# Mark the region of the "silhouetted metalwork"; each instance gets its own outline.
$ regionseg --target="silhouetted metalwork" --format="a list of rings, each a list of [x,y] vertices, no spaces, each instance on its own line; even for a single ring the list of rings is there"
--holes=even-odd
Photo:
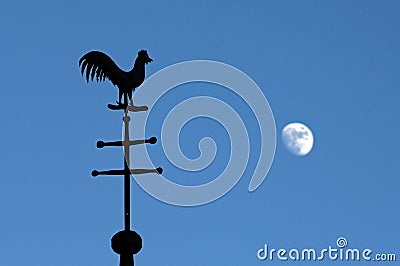
[[[133,255],[138,253],[142,247],[142,239],[140,235],[134,231],[123,230],[118,232],[112,237],[111,242],[111,246],[114,252],[120,255],[120,265],[125,266],[134,265]]]
[[[144,144],[154,144],[158,141],[156,137],[142,140],[130,140],[129,131],[130,116],[127,114],[130,112],[139,112],[148,110],[148,106],[134,106],[131,98],[133,90],[142,84],[145,74],[144,65],[152,61],[145,50],[138,52],[138,57],[132,70],[128,72],[123,71],[119,69],[112,59],[102,52],[93,51],[86,54],[79,60],[82,76],[86,68],[86,78],[87,82],[95,77],[98,82],[103,81],[107,78],[115,85],[119,87],[119,98],[118,105],[109,104],[108,107],[112,110],[124,110],[124,136],[122,141],[116,141],[106,142],[99,140],[96,145],[99,149],[106,147],[123,147],[124,155],[124,169],[98,171],[97,169],[92,171],[92,177],[103,176],[116,176],[120,175],[124,176],[124,230],[116,233],[111,240],[111,246],[114,252],[120,255],[120,266],[133,266],[134,262],[133,255],[138,253],[142,247],[142,239],[138,233],[130,229],[131,216],[130,205],[131,201],[130,192],[130,178],[131,174],[145,174],[150,173],[161,174],[164,170],[160,167],[153,169],[130,169],[130,146]],[[122,96],[124,96],[124,103],[121,103]],[[131,102],[128,105],[128,96]]]
[[[102,148],[106,146],[123,146],[123,142],[121,141],[108,142],[104,142],[100,140],[96,143],[97,148]],[[135,145],[147,143],[151,144],[155,144],[157,142],[157,138],[156,137],[152,137],[149,139],[143,140],[139,140],[129,141],[129,145]]]
[[[116,109],[125,109],[128,104],[128,97],[131,101],[133,91],[143,83],[145,76],[145,65],[153,61],[145,50],[139,51],[133,67],[130,71],[127,72],[120,69],[110,57],[104,53],[99,51],[91,51],[84,55],[79,61],[79,65],[81,68],[81,74],[84,75],[86,69],[86,81],[93,80],[96,78],[96,82],[101,82],[108,78],[119,90],[119,95],[117,103],[117,106],[110,106]],[[124,96],[124,103],[120,102]]]

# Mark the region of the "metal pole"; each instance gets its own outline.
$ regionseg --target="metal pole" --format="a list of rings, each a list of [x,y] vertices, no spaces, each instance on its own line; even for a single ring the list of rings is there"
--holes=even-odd
[[[125,231],[130,231],[130,220],[131,222],[130,215],[130,170],[130,151],[129,147],[130,147],[129,143],[130,141],[129,130],[129,126],[130,118],[127,111],[125,111],[125,115],[123,119],[124,123],[124,138],[123,142],[124,150],[124,215]]]
[[[130,119],[128,115],[128,111],[134,112],[145,111],[149,108],[145,106],[131,106],[126,109],[123,117],[124,127],[124,133],[122,141],[114,141],[110,142],[98,141],[96,146],[99,148],[103,148],[106,146],[122,146],[124,153],[124,166],[123,170],[107,170],[103,171],[93,170],[91,175],[94,177],[101,175],[124,175],[124,229],[116,233],[111,239],[111,246],[114,252],[120,255],[120,266],[134,266],[134,260],[133,256],[141,250],[142,246],[142,239],[140,235],[134,231],[130,231],[131,216],[130,175],[153,173],[162,174],[163,170],[161,167],[154,169],[130,169],[130,145],[147,144],[154,144],[158,141],[156,137],[152,137],[148,139],[136,140],[130,141],[129,127]],[[122,108],[111,105],[108,107],[113,110],[121,110]]]

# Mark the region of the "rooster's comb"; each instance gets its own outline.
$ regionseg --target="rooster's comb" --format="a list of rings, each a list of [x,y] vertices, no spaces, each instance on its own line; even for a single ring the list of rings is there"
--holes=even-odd
[[[146,50],[141,50],[138,52],[138,56],[148,55]]]

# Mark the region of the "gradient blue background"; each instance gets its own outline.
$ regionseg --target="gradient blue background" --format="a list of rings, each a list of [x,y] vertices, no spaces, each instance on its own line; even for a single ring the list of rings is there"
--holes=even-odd
[[[108,83],[87,85],[79,74],[78,61],[85,52],[96,49],[106,52],[124,69],[130,68],[138,50],[147,49],[154,62],[147,66],[147,76],[173,63],[196,59],[207,59],[225,62],[239,68],[253,78],[264,92],[274,112],[278,134],[288,122],[298,121],[306,123],[315,133],[315,147],[307,157],[295,157],[282,146],[279,133],[275,159],[269,175],[260,188],[253,193],[246,191],[252,174],[250,168],[231,192],[214,203],[194,208],[175,207],[160,202],[148,195],[132,182],[133,226],[144,238],[143,250],[135,257],[136,265],[336,265],[364,265],[365,262],[281,262],[259,261],[255,253],[266,243],[275,248],[324,248],[334,246],[338,237],[345,236],[352,248],[371,248],[376,252],[400,254],[399,171],[398,157],[400,146],[398,139],[400,68],[400,1],[388,1],[173,1],[9,1],[0,2],[1,62],[1,101],[0,265],[118,265],[118,256],[111,250],[109,241],[112,235],[123,227],[122,210],[122,180],[117,177],[92,179],[90,175],[92,169],[122,168],[122,152],[118,149],[96,150],[95,143],[98,139],[116,140],[121,137],[121,114],[107,110],[106,105],[115,101],[118,92]],[[198,131],[187,128],[185,132],[186,139],[197,138]],[[196,156],[197,143],[185,148],[189,156]],[[216,139],[227,135],[219,126],[215,125]],[[166,170],[173,169],[168,165],[163,165]]]

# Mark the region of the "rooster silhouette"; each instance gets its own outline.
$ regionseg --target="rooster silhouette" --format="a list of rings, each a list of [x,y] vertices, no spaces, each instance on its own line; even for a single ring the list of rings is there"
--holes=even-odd
[[[99,51],[93,51],[89,52],[80,58],[79,63],[79,67],[81,67],[81,73],[83,77],[86,68],[86,81],[92,80],[93,81],[96,76],[96,82],[101,82],[107,79],[111,81],[113,85],[118,87],[119,91],[118,104],[128,106],[128,97],[132,104],[132,92],[143,83],[145,76],[145,65],[153,61],[148,55],[146,50],[139,51],[132,70],[127,72],[120,69],[110,57],[104,53]],[[121,102],[122,97],[124,97],[124,103]]]

